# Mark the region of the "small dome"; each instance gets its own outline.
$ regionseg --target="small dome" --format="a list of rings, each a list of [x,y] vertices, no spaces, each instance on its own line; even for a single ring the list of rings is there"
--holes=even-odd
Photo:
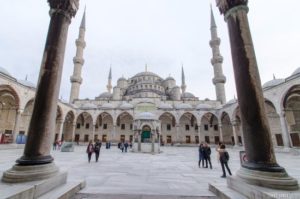
[[[273,87],[278,85],[286,81],[283,79],[274,79],[272,80],[271,80],[267,82],[264,84],[263,85],[263,89]]]
[[[164,80],[167,81],[171,80],[174,81],[176,80],[172,77],[168,77]]]
[[[300,67],[296,69],[292,74],[292,76],[298,74],[300,74]]]
[[[117,80],[118,81],[127,81],[127,79],[123,77],[122,77]]]
[[[35,88],[36,88],[36,85],[33,83],[29,81],[25,80],[18,80],[16,81],[23,85],[28,87]]]
[[[182,103],[181,104],[177,104],[175,107],[177,108],[175,109],[193,109],[193,108],[190,104]]]
[[[232,104],[237,103],[237,99],[233,99],[229,100],[226,104]]]
[[[1,73],[8,76],[12,77],[12,76],[5,68],[1,67],[0,68],[0,73]]]
[[[134,107],[132,104],[128,103],[124,102],[126,103],[122,103],[119,108],[123,110],[133,109]]]
[[[173,106],[170,104],[165,103],[161,103],[158,108],[161,109],[173,109]]]
[[[114,108],[113,104],[109,103],[106,103],[104,104],[99,108],[104,109],[113,109]]]
[[[196,108],[197,110],[204,109],[210,109],[213,107],[211,105],[207,104],[198,104]]]
[[[157,120],[155,115],[153,113],[149,112],[144,112],[137,114],[135,118],[137,120]]]
[[[112,94],[108,92],[103,92],[105,93],[101,93],[97,98],[111,98],[112,96]]]
[[[184,98],[195,98],[195,97],[192,93],[188,92],[186,92],[182,94],[181,97]]]
[[[98,107],[94,104],[90,103],[84,103],[86,104],[82,104],[81,109],[95,109]]]

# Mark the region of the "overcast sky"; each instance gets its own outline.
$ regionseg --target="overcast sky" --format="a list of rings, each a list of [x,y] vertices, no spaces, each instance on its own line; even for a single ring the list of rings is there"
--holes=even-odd
[[[86,25],[86,39],[87,46],[84,51],[83,82],[81,86],[80,98],[88,98],[92,99],[106,90],[107,78],[110,65],[112,66],[113,86],[115,86],[118,78],[122,76],[128,78],[145,70],[145,64],[149,65],[147,70],[155,73],[164,78],[170,75],[176,79],[178,85],[181,85],[181,64],[183,63],[186,77],[187,91],[192,92],[201,99],[207,98],[215,99],[215,89],[212,83],[213,71],[210,61],[212,54],[209,46],[210,34],[210,11],[209,4],[212,3],[221,42],[221,53],[224,57],[223,70],[227,80],[225,87],[228,101],[236,94],[234,80],[227,26],[217,9],[214,0],[81,0],[79,9],[69,28],[60,94],[63,99],[69,100],[71,83],[69,79],[73,71],[73,60],[76,50],[75,41],[77,36],[85,4],[87,8]],[[248,16],[262,82],[263,83],[273,78],[273,74],[278,78],[284,78],[290,75],[299,65],[300,27],[299,23],[300,15],[300,0],[274,0],[270,1],[254,0],[249,0],[249,6],[250,10]],[[48,13],[49,7],[46,0],[11,0],[1,2],[0,13],[0,66],[6,68],[14,77],[24,80],[27,74],[29,81],[36,83],[38,76],[50,18]]]

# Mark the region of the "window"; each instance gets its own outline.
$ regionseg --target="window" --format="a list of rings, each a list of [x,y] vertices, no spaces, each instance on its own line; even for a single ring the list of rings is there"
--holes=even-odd
[[[121,124],[121,129],[124,130],[125,130],[125,124]]]
[[[217,131],[218,131],[218,125],[214,125],[214,130]]]
[[[89,129],[89,124],[88,122],[85,126],[86,129]]]
[[[171,124],[167,124],[167,130],[170,131],[171,129]]]
[[[133,129],[133,125],[131,123],[130,125],[130,130],[132,130]]]
[[[103,124],[103,129],[107,129],[107,124]]]
[[[188,131],[189,131],[189,125],[185,125],[185,130]]]
[[[205,124],[204,126],[204,130],[207,131],[208,131],[208,124]]]
[[[77,123],[76,126],[77,129],[80,129],[80,123]]]
[[[198,129],[198,125],[195,125],[195,129],[197,132]]]

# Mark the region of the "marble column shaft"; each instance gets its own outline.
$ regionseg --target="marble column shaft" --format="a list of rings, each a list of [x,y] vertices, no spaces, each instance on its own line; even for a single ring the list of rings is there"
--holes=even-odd
[[[54,160],[50,154],[51,147],[51,143],[54,137],[56,113],[57,109],[57,104],[60,86],[66,44],[68,31],[68,28],[71,22],[71,17],[75,15],[78,7],[78,1],[54,1],[48,0],[51,8],[50,12],[51,18],[43,56],[40,71],[33,110],[28,132],[28,136],[24,151],[24,155],[16,161],[19,165],[30,165],[50,163]]]
[[[15,143],[16,143],[16,138],[19,133],[19,128],[21,115],[21,111],[20,110],[16,110],[15,124],[14,126],[12,142]]]
[[[237,126],[236,122],[233,121],[232,124],[232,129],[233,133],[234,141],[235,146],[238,146],[239,145],[238,141],[238,137],[236,131],[236,126]]]
[[[284,145],[284,147],[292,147],[292,144],[290,136],[288,129],[287,124],[285,117],[285,112],[283,111],[280,115],[280,120],[282,132],[283,141]]]

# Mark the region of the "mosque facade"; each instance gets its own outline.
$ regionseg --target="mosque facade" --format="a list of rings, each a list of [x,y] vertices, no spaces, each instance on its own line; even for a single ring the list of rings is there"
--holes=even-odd
[[[222,70],[223,59],[219,49],[220,42],[213,14],[211,11],[211,40],[209,44],[212,50],[212,57],[211,62],[214,72],[213,82],[216,93],[216,100],[200,99],[188,91],[185,81],[184,69],[182,67],[181,85],[178,85],[173,77],[163,78],[157,74],[146,70],[128,78],[120,77],[114,87],[112,81],[112,72],[110,68],[106,91],[98,95],[93,99],[79,99],[80,87],[83,81],[81,77],[81,71],[84,64],[85,32],[85,13],[82,19],[79,31],[79,36],[76,42],[77,50],[74,59],[74,72],[70,79],[72,85],[69,102],[59,101],[57,109],[56,122],[56,132],[53,132],[53,141],[57,140],[72,141],[82,143],[98,139],[104,142],[118,142],[122,141],[135,142],[155,142],[167,145],[180,144],[196,144],[203,142],[214,144],[221,142],[232,145],[238,145],[243,144],[241,117],[237,99],[226,100],[225,86],[226,80]],[[263,85],[266,112],[271,128],[273,144],[279,147],[300,147],[300,67],[289,76],[283,79],[274,79],[267,82]],[[0,143],[7,143],[16,142],[21,143],[25,141],[32,112],[35,94],[36,86],[26,80],[18,80],[5,69],[0,67]]]

